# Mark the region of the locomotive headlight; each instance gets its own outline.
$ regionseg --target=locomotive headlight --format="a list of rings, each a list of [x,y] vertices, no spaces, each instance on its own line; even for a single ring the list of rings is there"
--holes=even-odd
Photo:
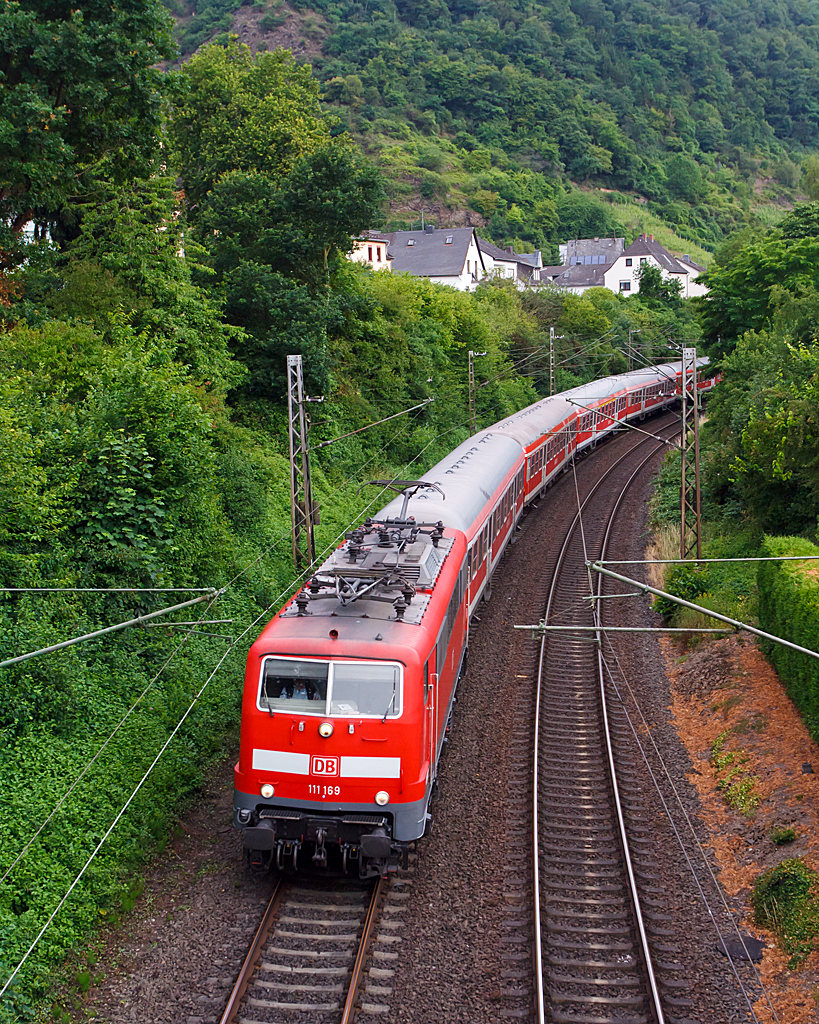
[[[271,798],[274,794],[274,786],[268,783],[263,785],[262,786],[260,791],[262,796],[267,799],[267,798]]]
[[[378,791],[375,796],[375,801],[377,805],[381,806],[385,806],[389,801],[389,794],[385,791]]]
[[[332,735],[334,730],[332,723],[324,721],[320,725],[318,731],[320,736],[324,738],[328,738]]]

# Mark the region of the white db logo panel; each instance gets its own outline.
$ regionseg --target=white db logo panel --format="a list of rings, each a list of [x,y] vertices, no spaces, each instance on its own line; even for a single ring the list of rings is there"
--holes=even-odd
[[[311,774],[323,776],[338,776],[340,772],[340,759],[336,756],[311,756]]]

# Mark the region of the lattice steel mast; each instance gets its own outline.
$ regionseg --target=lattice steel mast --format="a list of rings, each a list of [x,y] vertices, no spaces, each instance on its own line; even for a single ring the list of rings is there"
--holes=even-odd
[[[701,521],[699,443],[699,398],[697,386],[696,348],[682,348],[681,422],[681,528],[680,555],[681,559],[701,558]]]
[[[292,533],[292,550],[294,563],[297,569],[301,569],[313,563],[316,557],[314,533],[313,507],[307,441],[308,423],[305,411],[306,398],[304,393],[301,355],[287,355],[289,444]]]

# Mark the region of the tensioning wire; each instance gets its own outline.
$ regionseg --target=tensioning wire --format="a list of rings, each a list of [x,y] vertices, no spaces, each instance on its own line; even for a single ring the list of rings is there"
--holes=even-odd
[[[0,885],[4,882],[15,867],[27,852],[58,811],[63,805],[131,715],[149,692],[190,636],[198,623],[193,623],[163,664],[119,721],[87,764],[62,796],[31,838],[25,845],[0,878]],[[202,621],[208,613],[218,595],[207,605],[198,621]]]

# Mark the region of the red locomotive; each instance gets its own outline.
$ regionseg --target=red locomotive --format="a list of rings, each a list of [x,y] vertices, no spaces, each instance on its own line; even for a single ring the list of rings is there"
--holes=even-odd
[[[470,616],[490,585],[492,574],[525,504],[537,496],[580,450],[593,446],[621,423],[667,406],[679,395],[681,363],[671,363],[604,379],[543,400],[468,439],[427,474],[427,481],[376,481],[401,495],[354,531],[266,627],[249,652],[243,701],[240,755],[235,771],[234,823],[241,831],[252,864],[293,869],[301,862],[371,877],[395,868],[427,827],[429,802],[467,648]],[[715,385],[716,377],[698,380],[701,391]]]

